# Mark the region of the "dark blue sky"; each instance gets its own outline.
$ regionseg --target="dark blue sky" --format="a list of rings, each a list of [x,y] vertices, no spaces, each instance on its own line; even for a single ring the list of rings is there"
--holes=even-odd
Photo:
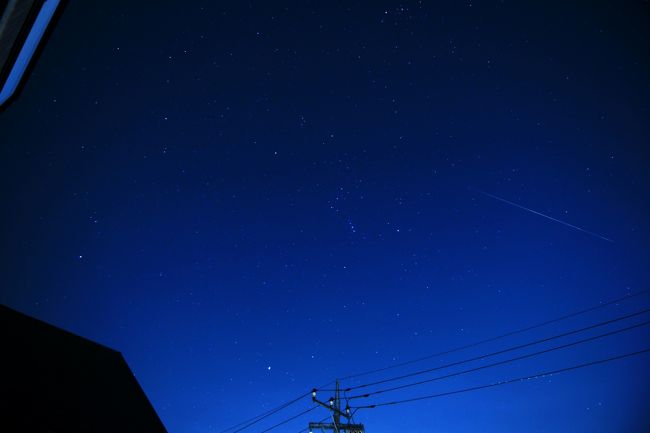
[[[0,114],[0,183],[4,200],[1,225],[0,302],[122,351],[170,433],[217,432],[336,377],[414,358],[519,328],[648,288],[650,152],[650,94],[649,5],[647,1],[572,4],[501,2],[293,2],[113,2],[70,2],[18,100]],[[372,432],[644,432],[647,427],[650,390],[649,354],[552,377],[433,400],[358,412],[357,417]],[[377,402],[447,391],[581,363],[648,347],[650,331],[646,327],[506,366],[376,397]],[[374,380],[461,359],[633,312],[650,305],[650,296],[644,296],[483,347],[376,375]],[[613,240],[609,242],[478,193],[476,188]],[[294,433],[326,415],[323,408],[276,430]],[[266,427],[310,406],[307,399],[250,429]],[[645,315],[617,326],[649,320]]]

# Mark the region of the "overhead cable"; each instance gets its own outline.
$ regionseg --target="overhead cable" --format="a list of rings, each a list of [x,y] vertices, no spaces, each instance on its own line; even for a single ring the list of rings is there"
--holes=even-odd
[[[638,292],[633,293],[587,308],[552,319],[492,337],[425,356],[375,369],[353,374],[339,378],[341,380],[346,380],[389,370],[445,355],[471,348],[535,329],[584,314],[621,302],[649,293],[650,289],[646,289]]]
[[[493,367],[506,364],[540,355],[574,346],[627,331],[649,325],[650,321],[647,321],[630,326],[565,344],[516,357],[481,366],[428,379],[389,388],[374,391],[364,394],[356,395],[348,397],[349,400],[363,398],[420,385],[461,375],[474,372]]]
[[[457,390],[400,400],[385,402],[362,406],[356,406],[355,409],[370,409],[384,406],[395,405],[418,401],[474,391],[513,383],[526,381],[570,371],[601,364],[630,357],[636,356],[650,352],[650,347],[645,349],[620,355],[563,368],[555,370],[541,372],[535,374],[473,387],[465,388]]]
[[[364,388],[407,378],[455,366],[505,353],[554,340],[560,338],[593,329],[650,312],[650,309],[646,308],[636,312],[590,325],[582,328],[576,329],[540,339],[530,342],[513,346],[508,348],[485,354],[427,369],[417,371],[377,381],[349,387],[342,391],[348,392],[352,390]]]

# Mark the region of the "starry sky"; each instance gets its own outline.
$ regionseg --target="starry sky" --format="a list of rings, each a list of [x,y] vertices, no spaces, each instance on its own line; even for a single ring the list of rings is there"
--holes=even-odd
[[[18,99],[0,113],[0,184],[3,200],[1,220],[0,302],[122,352],[170,433],[218,432],[338,377],[405,361],[537,323],[649,288],[650,82],[650,6],[647,1],[526,3],[510,1],[301,2],[121,1],[69,2]],[[650,354],[554,376],[431,400],[358,411],[355,417],[370,432],[644,432],[650,422]],[[570,349],[373,398],[374,403],[468,387],[643,349],[650,345],[648,326]],[[650,306],[650,296],[639,297],[499,342],[347,382],[357,384],[434,366],[631,313]],[[307,398],[245,431],[258,431],[311,406]],[[320,408],[275,430],[295,433],[328,414]],[[495,198],[508,201],[585,230],[578,230]],[[649,320],[646,314],[619,326]]]

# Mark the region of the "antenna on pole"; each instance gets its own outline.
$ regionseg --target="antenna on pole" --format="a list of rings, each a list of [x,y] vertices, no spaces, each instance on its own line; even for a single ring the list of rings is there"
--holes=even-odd
[[[312,401],[328,409],[332,414],[332,423],[314,422],[309,422],[309,433],[313,433],[316,429],[323,432],[331,430],[335,433],[340,433],[344,432],[351,433],[366,433],[363,424],[355,424],[350,422],[352,417],[349,406],[346,405],[345,410],[341,410],[341,404],[339,380],[337,378],[334,396],[329,398],[328,403],[325,403],[317,399],[317,389],[312,389]],[[341,418],[344,418],[344,422],[341,422]]]

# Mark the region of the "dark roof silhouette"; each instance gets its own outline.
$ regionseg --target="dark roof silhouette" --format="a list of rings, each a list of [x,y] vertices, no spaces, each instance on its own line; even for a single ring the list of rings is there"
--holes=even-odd
[[[122,356],[119,352],[68,332],[0,305],[0,431],[58,433],[91,432],[166,432],[165,428]]]

